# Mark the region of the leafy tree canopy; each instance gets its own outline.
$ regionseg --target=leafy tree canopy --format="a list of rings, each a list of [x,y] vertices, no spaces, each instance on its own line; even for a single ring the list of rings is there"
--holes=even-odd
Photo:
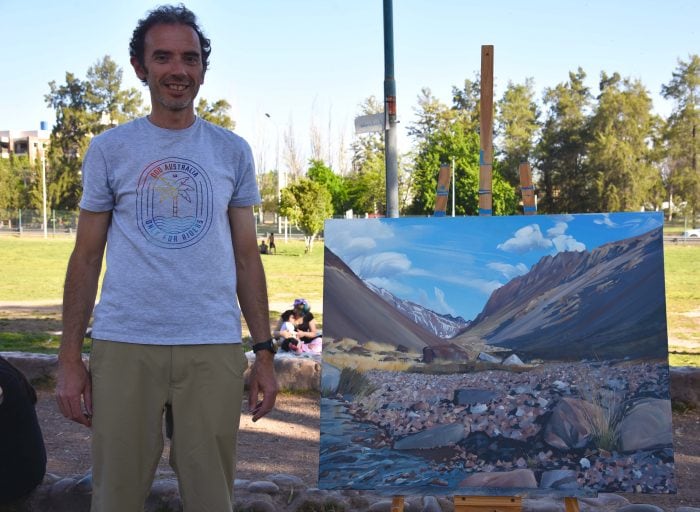
[[[322,185],[307,178],[300,178],[282,190],[280,206],[280,213],[285,216],[304,233],[307,253],[312,251],[315,237],[322,231],[325,219],[332,217],[332,200],[331,195]]]
[[[235,123],[229,114],[231,106],[225,99],[220,99],[210,104],[205,98],[200,98],[196,108],[196,114],[201,118],[212,123],[232,131],[235,129]]]

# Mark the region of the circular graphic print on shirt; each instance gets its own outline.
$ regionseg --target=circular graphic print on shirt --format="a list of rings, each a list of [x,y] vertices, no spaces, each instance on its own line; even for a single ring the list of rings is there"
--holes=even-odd
[[[159,247],[177,249],[193,245],[200,241],[211,225],[213,214],[212,186],[208,176],[196,163],[182,158],[167,158],[150,164],[142,173],[137,188],[137,222],[140,230],[145,238]]]

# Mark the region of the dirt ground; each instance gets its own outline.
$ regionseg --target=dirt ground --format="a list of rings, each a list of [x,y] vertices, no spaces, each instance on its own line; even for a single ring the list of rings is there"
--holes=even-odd
[[[275,410],[263,419],[253,424],[248,414],[242,414],[238,443],[237,478],[250,479],[264,479],[270,474],[283,473],[297,476],[311,487],[317,483],[319,447],[319,403],[317,394],[300,394],[282,393],[278,398]],[[65,419],[59,411],[51,390],[40,390],[36,409],[44,437],[48,456],[47,471],[62,476],[83,475],[91,469],[90,446],[91,433],[88,428]],[[158,470],[159,476],[172,476],[173,472],[168,463],[169,445],[167,441]],[[242,407],[248,407],[246,402]]]
[[[238,441],[237,478],[261,480],[272,474],[283,473],[297,476],[310,486],[316,486],[318,471],[319,445],[319,403],[317,394],[298,394],[282,393],[279,398],[276,409],[267,417],[253,424],[248,415],[242,416]],[[66,419],[59,413],[51,390],[40,390],[37,410],[48,453],[48,471],[61,476],[84,475],[90,468],[90,430]],[[630,502],[656,505],[669,512],[680,506],[700,507],[700,486],[697,479],[700,474],[700,411],[674,414],[674,445],[679,493],[675,495],[624,495]],[[167,460],[168,448],[167,443],[157,472],[162,476],[169,476],[173,474]]]
[[[297,476],[310,486],[316,485],[318,474],[319,440],[319,402],[317,393],[301,394],[281,393],[275,410],[262,420],[253,424],[248,415],[242,415],[238,445],[237,477],[245,479],[264,479],[270,474],[283,473]],[[59,412],[51,389],[39,389],[37,411],[48,453],[48,472],[62,476],[83,475],[90,470],[90,430],[80,425],[66,420]],[[630,502],[654,504],[669,512],[680,506],[700,507],[700,414],[699,410],[673,414],[675,458],[679,491],[676,495],[624,495]],[[13,305],[0,303],[0,331],[17,332],[51,332],[60,330],[59,306],[38,304]],[[168,448],[167,443],[158,470],[160,476],[169,476],[173,474],[168,462]]]

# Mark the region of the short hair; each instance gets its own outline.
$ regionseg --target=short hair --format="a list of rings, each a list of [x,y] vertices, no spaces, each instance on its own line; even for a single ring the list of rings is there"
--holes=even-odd
[[[182,24],[191,27],[196,33],[199,39],[202,55],[203,74],[208,69],[209,57],[211,53],[211,43],[197,23],[196,15],[182,4],[176,6],[170,5],[160,6],[149,12],[147,16],[139,21],[133,33],[129,46],[130,57],[135,57],[141,66],[145,67],[145,36],[149,29],[158,24]]]

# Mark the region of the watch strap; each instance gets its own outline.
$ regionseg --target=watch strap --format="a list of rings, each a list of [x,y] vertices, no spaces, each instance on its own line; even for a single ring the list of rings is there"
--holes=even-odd
[[[268,340],[254,344],[252,347],[253,352],[256,353],[262,350],[266,350],[272,353],[276,353],[276,349],[273,338],[268,339]]]

